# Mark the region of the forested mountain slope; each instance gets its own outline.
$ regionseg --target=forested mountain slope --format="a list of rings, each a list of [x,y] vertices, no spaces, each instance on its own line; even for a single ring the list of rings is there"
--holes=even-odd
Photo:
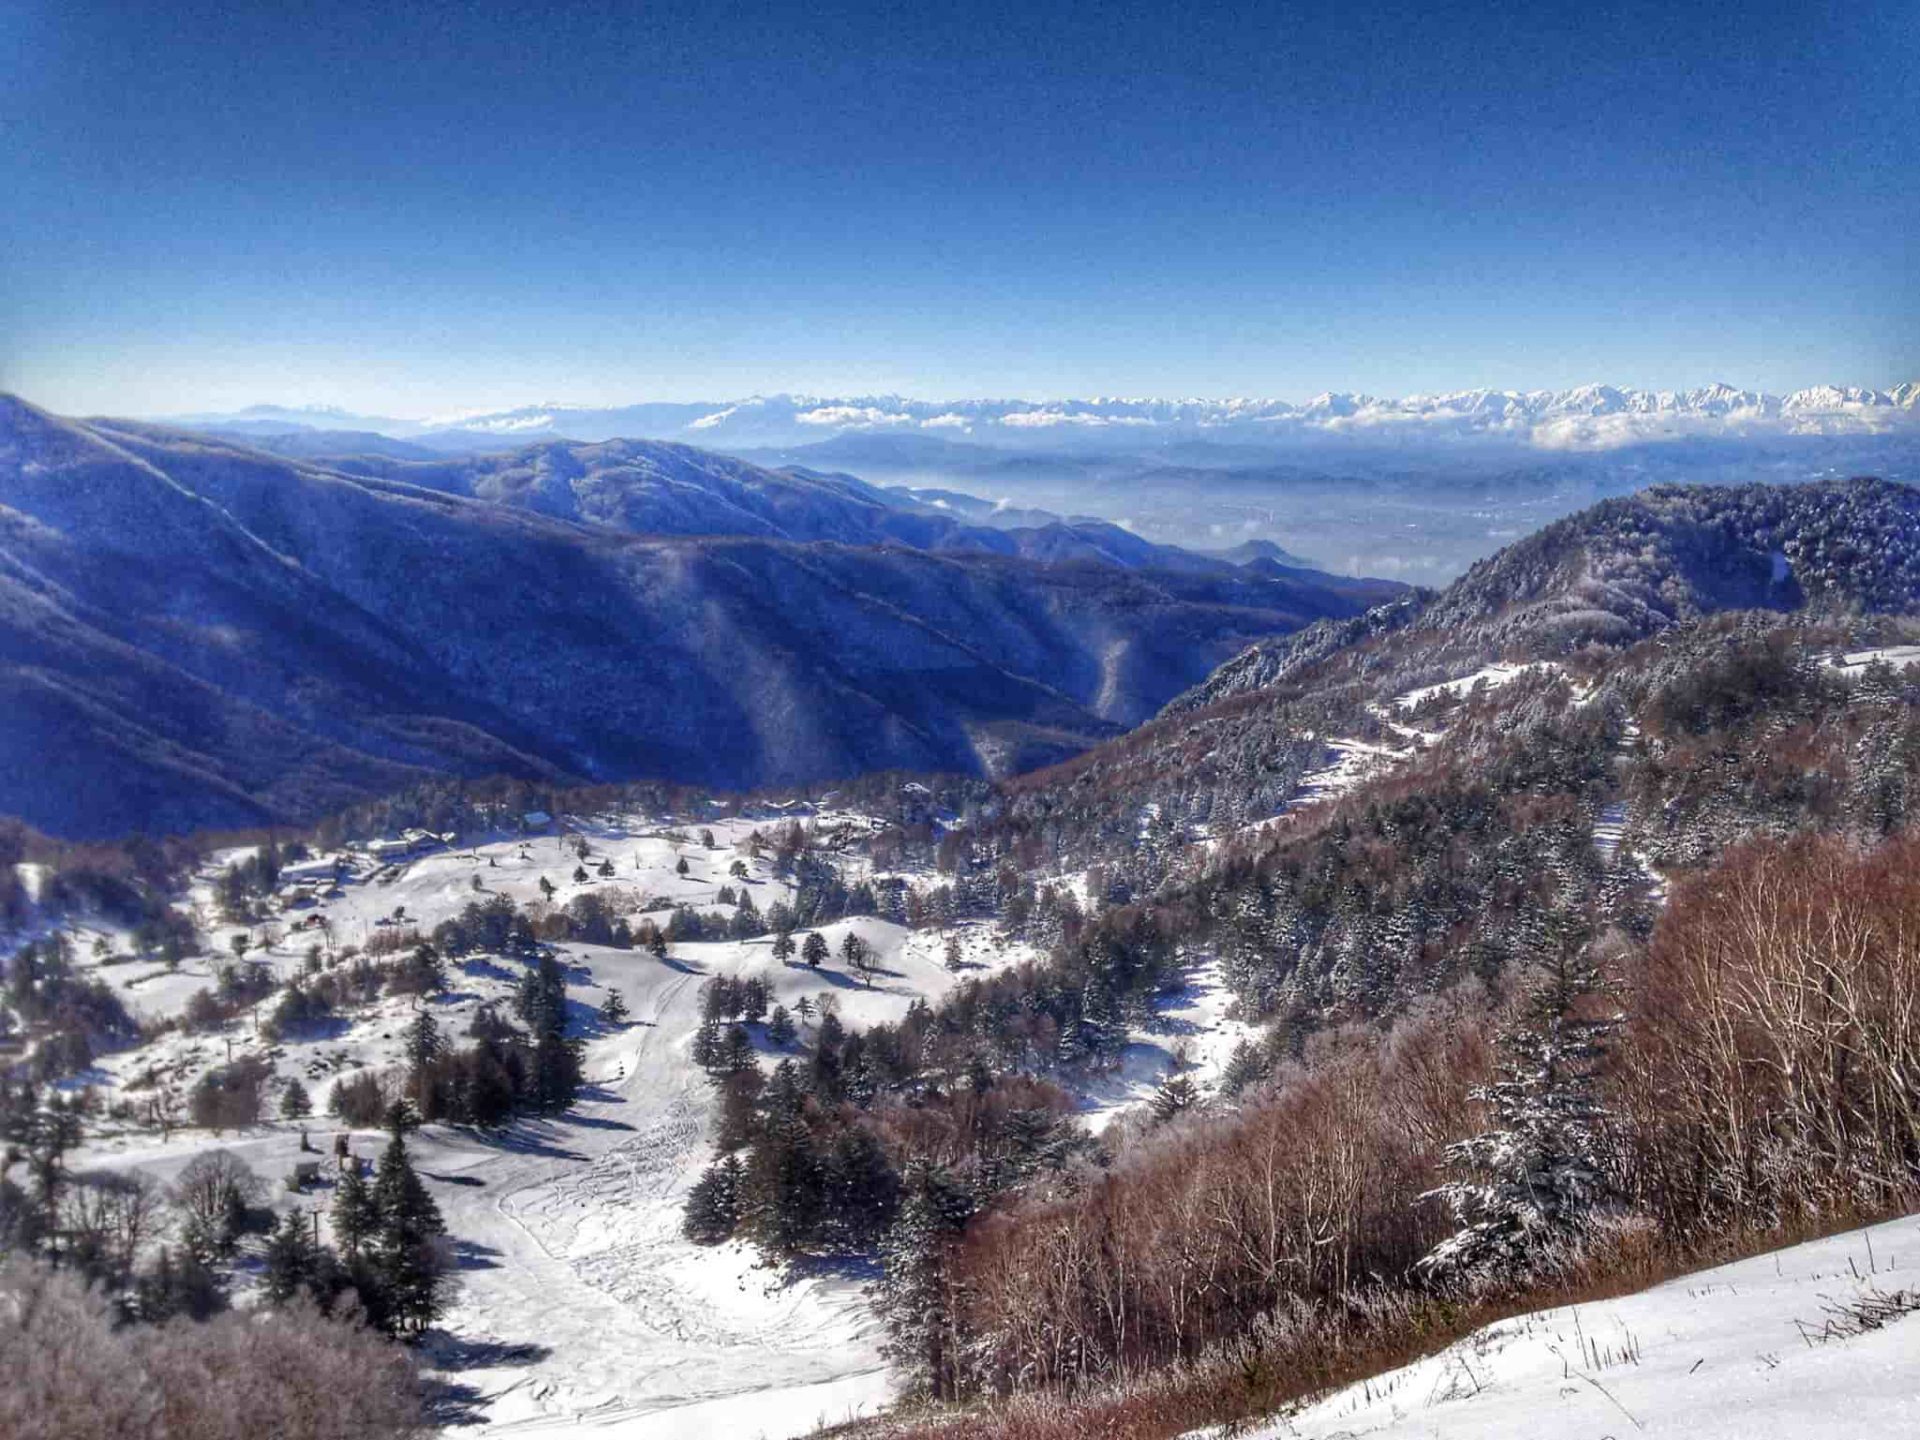
[[[616,439],[598,443],[549,441],[500,453],[424,459],[383,449],[377,453],[288,451],[277,441],[272,449],[315,456],[341,473],[392,480],[640,534],[695,536],[734,535],[858,545],[891,544],[941,552],[998,554],[1039,560],[1226,573],[1235,562],[1154,544],[1103,521],[1035,514],[1017,526],[1001,524],[974,511],[991,511],[992,504],[960,496],[968,505],[922,500],[903,490],[874,487],[850,474],[802,468],[771,469],[687,445],[658,441]]]
[[[664,539],[263,455],[228,443],[140,426],[62,421],[10,399],[0,403],[0,689],[11,720],[0,735],[0,808],[56,833],[84,835],[308,817],[431,772],[680,780],[732,786],[843,776],[885,767],[996,773],[1060,756],[1139,720],[1249,640],[1357,609],[1391,588],[1337,579],[1144,571],[755,538]]]
[[[1360,616],[1329,619],[1250,648],[1169,704],[1152,723],[1053,769],[1022,777],[1013,787],[1012,809],[1046,819],[1049,832],[1091,859],[1146,832],[1165,850],[1198,825],[1212,833],[1269,818],[1293,796],[1302,779],[1330,760],[1328,741],[1406,750],[1424,725],[1411,711],[1424,689],[1485,674],[1497,681],[1534,664],[1548,666],[1589,690],[1635,645],[1728,612],[1749,612],[1762,633],[1773,618],[1833,622],[1920,610],[1920,491],[1896,483],[1858,479],[1793,487],[1662,487],[1598,505],[1555,524],[1483,561],[1438,595],[1415,593]]]

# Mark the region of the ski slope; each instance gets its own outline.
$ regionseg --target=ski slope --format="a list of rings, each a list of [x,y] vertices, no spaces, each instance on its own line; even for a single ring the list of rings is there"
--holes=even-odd
[[[1255,1440],[1542,1440],[1601,1440],[1607,1436],[1681,1440],[1859,1440],[1920,1434],[1920,1314],[1890,1314],[1882,1325],[1859,1332],[1845,1317],[1865,1305],[1920,1309],[1920,1218],[1911,1217],[1719,1267],[1608,1302],[1537,1312],[1485,1328],[1434,1356],[1323,1397],[1251,1433]]]
[[[871,1277],[858,1268],[768,1269],[747,1246],[696,1247],[679,1235],[683,1198],[712,1156],[706,1130],[712,1090],[689,1056],[703,981],[717,975],[770,977],[776,1004],[830,1005],[851,1028],[900,1018],[917,997],[935,999],[965,978],[1031,953],[962,927],[964,970],[946,970],[943,935],[860,916],[819,927],[832,952],[820,970],[773,960],[771,939],[676,943],[664,962],[643,950],[563,943],[573,1030],[585,1040],[587,1085],[576,1107],[553,1119],[523,1118],[499,1133],[427,1125],[408,1142],[457,1248],[456,1295],[422,1352],[466,1433],[783,1438],[876,1409],[891,1395],[876,1324],[863,1292]],[[545,877],[559,906],[587,887],[715,909],[718,888],[747,886],[760,912],[793,888],[748,850],[754,821],[712,820],[715,848],[646,816],[568,820],[591,847],[582,883],[571,837],[500,838],[383,863],[357,853],[339,890],[252,927],[213,926],[209,950],[169,975],[132,963],[104,967],[146,1020],[177,1014],[229,955],[228,936],[245,928],[257,944],[247,958],[290,978],[316,940],[358,945],[395,924],[425,932],[472,901],[505,893],[524,908],[541,902]],[[73,1085],[94,1084],[108,1100],[152,1094],[156,1082],[184,1093],[207,1068],[251,1053],[274,1069],[266,1100],[275,1117],[282,1080],[305,1080],[317,1113],[303,1124],[275,1119],[234,1134],[178,1129],[166,1140],[138,1121],[103,1122],[73,1159],[73,1168],[138,1168],[168,1182],[198,1152],[228,1148],[269,1182],[277,1209],[319,1210],[324,1235],[331,1186],[293,1194],[279,1183],[300,1159],[303,1128],[324,1153],[340,1127],[323,1113],[336,1078],[400,1063],[405,1026],[423,1003],[455,1042],[482,1004],[505,1005],[523,966],[480,955],[452,967],[448,992],[427,1001],[389,995],[312,1035],[269,1041],[249,1013],[211,1035],[173,1032],[103,1058]],[[871,980],[844,972],[838,948],[849,930],[869,942],[878,963]],[[612,989],[627,1002],[629,1022],[609,1028],[594,1012]],[[385,1137],[364,1131],[349,1136],[355,1154],[376,1157]],[[190,899],[203,910],[210,904],[211,868]],[[760,1027],[752,1027],[765,1064],[779,1058]]]

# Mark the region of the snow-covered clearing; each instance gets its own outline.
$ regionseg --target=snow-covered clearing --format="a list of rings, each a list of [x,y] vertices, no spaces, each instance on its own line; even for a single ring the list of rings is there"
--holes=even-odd
[[[1215,1089],[1237,1043],[1258,1036],[1257,1028],[1227,1014],[1235,1001],[1221,976],[1217,954],[1209,951],[1190,961],[1183,987],[1159,1004],[1150,1027],[1131,1031],[1116,1070],[1081,1085],[1081,1114],[1091,1132],[1099,1134],[1121,1115],[1145,1106],[1166,1078],[1175,1073],[1185,1074],[1203,1094]]]
[[[482,1433],[544,1433],[586,1426],[617,1437],[794,1435],[885,1403],[890,1387],[858,1268],[789,1272],[763,1267],[745,1246],[695,1247],[679,1234],[683,1196],[710,1158],[706,1127],[711,1089],[688,1055],[703,981],[714,975],[768,975],[778,1004],[831,1004],[850,1027],[898,1019],[918,996],[936,998],[964,978],[1030,953],[966,927],[960,974],[944,967],[944,935],[861,916],[820,927],[832,957],[819,971],[771,958],[772,938],[676,944],[664,962],[643,950],[566,943],[574,1030],[586,1040],[588,1084],[574,1110],[554,1119],[524,1119],[497,1134],[432,1124],[409,1142],[458,1250],[457,1295],[424,1351]],[[714,909],[718,888],[747,886],[760,912],[793,888],[746,849],[754,821],[712,821],[715,848],[638,816],[570,822],[591,848],[583,863],[571,837],[502,838],[377,865],[360,855],[344,885],[248,931],[256,945],[247,958],[292,977],[314,941],[359,945],[393,928],[427,931],[469,903],[502,893],[526,908],[540,902],[545,877],[559,906],[590,887]],[[276,1108],[283,1079],[302,1078],[321,1113],[336,1076],[399,1063],[404,1028],[422,1002],[456,1040],[482,1003],[504,1003],[523,969],[515,960],[473,956],[453,968],[449,992],[427,1003],[394,996],[337,1020],[323,1033],[268,1042],[250,1013],[212,1035],[169,1031],[147,1045],[106,1056],[79,1082],[139,1100],[147,1076],[169,1077],[182,1093],[206,1068],[243,1055],[260,1055],[275,1071],[267,1103]],[[276,1120],[233,1134],[177,1129],[167,1141],[140,1125],[106,1123],[74,1159],[74,1168],[135,1167],[169,1180],[196,1152],[227,1147],[271,1183],[278,1208],[327,1213],[330,1185],[293,1194],[279,1183],[301,1159],[301,1124]],[[177,1014],[230,954],[231,926],[213,927],[212,956],[188,960],[176,974],[146,963],[106,967],[132,1006],[150,1018]],[[878,964],[871,982],[844,972],[838,948],[850,930],[871,944]],[[631,1019],[608,1028],[594,1012],[611,989],[621,992]],[[339,1126],[320,1113],[305,1124],[322,1152]],[[350,1137],[355,1154],[376,1156],[384,1138],[366,1131]],[[211,907],[211,870],[193,897]]]
[[[1411,756],[1409,751],[1350,738],[1328,738],[1325,743],[1329,758],[1322,765],[1303,774],[1289,809],[1339,797],[1368,779],[1385,772]]]
[[[1885,662],[1897,670],[1913,664],[1920,664],[1920,645],[1901,645],[1850,652],[1830,659],[1828,663],[1843,673],[1855,678],[1874,662]]]
[[[1459,697],[1469,696],[1483,683],[1489,690],[1500,688],[1530,671],[1558,668],[1548,662],[1520,663],[1496,662],[1466,676],[1411,690],[1396,697],[1389,703],[1389,708],[1398,711],[1411,710],[1438,694]]]
[[[1690,1440],[1748,1440],[1776,1436],[1804,1440],[1920,1435],[1920,1315],[1889,1313],[1878,1328],[1857,1329],[1844,1318],[1876,1300],[1889,1311],[1920,1308],[1920,1219],[1910,1217],[1688,1276],[1618,1300],[1535,1313],[1492,1325],[1424,1360],[1322,1397],[1292,1416],[1254,1432],[1254,1440],[1379,1436],[1426,1440],[1591,1440],[1632,1435]]]

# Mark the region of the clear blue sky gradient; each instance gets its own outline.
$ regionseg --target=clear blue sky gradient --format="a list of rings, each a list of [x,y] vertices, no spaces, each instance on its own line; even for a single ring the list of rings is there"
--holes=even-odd
[[[161,413],[276,399],[412,414],[551,399],[723,398],[775,390],[926,395],[1307,395],[1326,388],[1392,393],[1477,386],[1888,383],[1920,376],[1920,13],[1912,4],[1124,4],[771,5],[102,4],[0,0],[0,385],[67,412]]]

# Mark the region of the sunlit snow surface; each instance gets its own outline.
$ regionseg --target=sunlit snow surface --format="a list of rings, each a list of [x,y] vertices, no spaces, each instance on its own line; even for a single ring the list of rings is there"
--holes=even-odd
[[[1249,1440],[1358,1440],[1600,1440],[1604,1437],[1669,1437],[1674,1440],[1842,1440],[1920,1435],[1920,1314],[1894,1319],[1884,1327],[1848,1337],[1823,1334],[1835,1311],[1873,1294],[1885,1297],[1920,1288],[1920,1219],[1909,1218],[1724,1266],[1615,1300],[1530,1314],[1486,1328],[1432,1357],[1325,1396],[1293,1416],[1251,1431]]]

